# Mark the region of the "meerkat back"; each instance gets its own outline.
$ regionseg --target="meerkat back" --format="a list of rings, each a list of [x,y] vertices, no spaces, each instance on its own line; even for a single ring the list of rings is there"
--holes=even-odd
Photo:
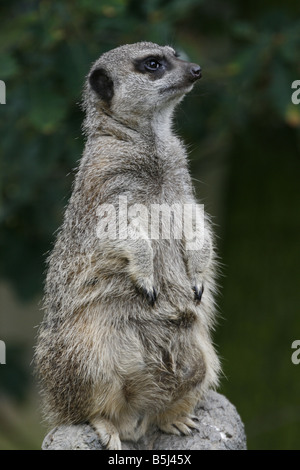
[[[63,223],[48,261],[44,306],[45,314],[39,332],[35,355],[36,370],[41,387],[46,418],[54,425],[77,423],[89,421],[95,428],[103,445],[108,449],[121,449],[121,440],[138,440],[152,427],[156,426],[166,433],[189,434],[198,427],[193,417],[193,409],[208,389],[216,385],[220,366],[209,335],[214,322],[215,260],[212,232],[208,218],[195,201],[183,143],[172,133],[172,114],[175,107],[201,76],[199,65],[181,60],[171,47],[144,42],[119,47],[104,54],[93,64],[84,88],[84,99],[86,144]],[[189,235],[184,229],[190,225]]]

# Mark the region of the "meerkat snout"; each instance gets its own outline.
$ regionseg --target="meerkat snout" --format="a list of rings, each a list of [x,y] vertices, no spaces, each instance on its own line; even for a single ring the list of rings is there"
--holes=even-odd
[[[191,76],[196,80],[201,78],[202,74],[202,70],[200,66],[196,64],[192,64],[190,70]]]

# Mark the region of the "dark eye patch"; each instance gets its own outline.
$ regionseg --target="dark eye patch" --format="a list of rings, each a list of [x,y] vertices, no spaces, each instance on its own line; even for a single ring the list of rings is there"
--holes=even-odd
[[[144,74],[148,74],[150,79],[155,80],[160,78],[164,75],[166,71],[171,69],[173,67],[165,57],[156,55],[152,55],[140,59],[136,59],[133,63],[136,71]]]

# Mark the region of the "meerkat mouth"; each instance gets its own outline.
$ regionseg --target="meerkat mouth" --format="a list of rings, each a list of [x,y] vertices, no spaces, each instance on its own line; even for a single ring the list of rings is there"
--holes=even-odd
[[[192,89],[194,84],[192,83],[188,84],[180,85],[174,85],[160,89],[160,93],[162,94],[166,93],[175,94],[183,94],[188,92]]]

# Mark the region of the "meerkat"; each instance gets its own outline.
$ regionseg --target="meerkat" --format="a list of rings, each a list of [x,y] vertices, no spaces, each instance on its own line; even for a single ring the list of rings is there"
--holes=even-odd
[[[103,446],[111,451],[121,449],[121,440],[137,441],[151,428],[157,427],[164,432],[185,435],[195,432],[198,425],[193,414],[196,405],[209,388],[217,386],[220,366],[211,338],[215,315],[215,283],[216,259],[211,225],[206,214],[199,249],[190,249],[186,238],[140,236],[148,228],[141,211],[129,211],[136,204],[149,210],[154,206],[180,207],[196,203],[184,145],[172,130],[172,116],[175,107],[201,76],[201,68],[196,64],[181,60],[173,48],[145,42],[122,46],[105,53],[92,65],[84,87],[83,105],[86,115],[83,127],[86,137],[86,142],[63,223],[48,261],[44,303],[45,315],[39,329],[35,358],[36,370],[41,386],[45,415],[52,425],[89,422],[97,432]],[[115,207],[115,213],[106,211],[106,217],[120,216],[120,197],[128,204],[127,237],[121,230],[116,238],[99,236],[99,208]]]

